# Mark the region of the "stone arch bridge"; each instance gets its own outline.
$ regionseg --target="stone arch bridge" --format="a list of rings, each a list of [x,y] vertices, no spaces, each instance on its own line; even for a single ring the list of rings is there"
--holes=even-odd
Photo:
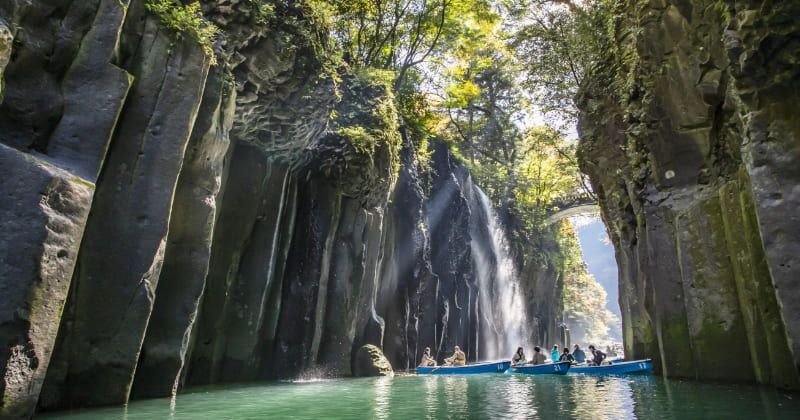
[[[600,213],[600,208],[594,195],[587,192],[583,192],[561,197],[552,202],[548,212],[549,214],[545,224],[549,225],[569,217],[580,215],[592,215]]]

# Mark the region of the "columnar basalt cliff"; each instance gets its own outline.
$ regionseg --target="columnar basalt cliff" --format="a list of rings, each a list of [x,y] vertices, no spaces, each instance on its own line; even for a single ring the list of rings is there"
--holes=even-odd
[[[755,381],[791,389],[800,389],[800,291],[797,281],[800,276],[800,222],[797,209],[800,202],[800,126],[794,113],[800,97],[800,22],[800,2],[683,0],[643,2],[617,2],[617,20],[609,23],[611,36],[604,60],[594,69],[580,95],[581,165],[590,177],[617,252],[626,355],[655,357],[658,370],[669,376]]]
[[[214,46],[201,30],[171,21],[169,14],[148,11],[143,0],[10,0],[0,3],[0,169],[0,417],[28,417],[38,405],[41,410],[125,403],[129,399],[172,395],[183,385],[313,375],[349,375],[358,349],[366,343],[381,347],[396,369],[414,366],[424,346],[432,346],[440,359],[459,343],[472,359],[480,357],[479,292],[470,247],[485,245],[471,236],[471,225],[487,218],[468,171],[441,142],[432,142],[430,164],[419,161],[420,139],[400,128],[388,74],[353,70],[330,60],[325,28],[313,18],[304,2],[277,2],[271,15],[262,16],[250,1],[203,1],[203,14],[222,31]],[[560,312],[558,267],[532,258],[522,271],[535,328],[532,342],[554,337]]]

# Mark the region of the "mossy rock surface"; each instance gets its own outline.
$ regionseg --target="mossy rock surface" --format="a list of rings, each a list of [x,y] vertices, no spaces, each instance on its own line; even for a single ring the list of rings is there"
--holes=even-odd
[[[357,353],[353,370],[354,377],[394,376],[394,372],[390,363],[379,348],[370,344],[360,347]]]

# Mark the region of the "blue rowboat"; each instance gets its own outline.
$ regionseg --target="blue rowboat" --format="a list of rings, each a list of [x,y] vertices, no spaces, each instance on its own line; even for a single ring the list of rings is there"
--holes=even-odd
[[[531,365],[527,364],[523,365],[519,365],[511,367],[511,372],[515,373],[530,374],[536,375],[539,374],[550,374],[565,375],[571,368],[571,363],[567,361],[563,362],[551,363],[535,365]]]
[[[652,363],[651,359],[650,359],[613,363],[608,365],[596,366],[586,366],[584,365],[574,366],[569,370],[569,374],[607,375],[645,374],[652,372]]]
[[[492,373],[504,373],[510,366],[510,361],[499,361],[497,362],[486,362],[473,364],[462,366],[448,366],[426,367],[417,367],[417,374],[443,374],[447,375],[452,374],[469,374]]]

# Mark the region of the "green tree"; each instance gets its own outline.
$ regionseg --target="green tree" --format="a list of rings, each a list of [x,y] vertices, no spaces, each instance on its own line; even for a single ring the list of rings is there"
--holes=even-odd
[[[517,0],[514,5],[512,12],[517,20],[525,23],[515,26],[512,43],[513,49],[524,64],[526,85],[532,93],[536,103],[547,118],[548,124],[561,131],[570,131],[577,121],[577,111],[574,100],[588,70],[598,62],[603,46],[611,9],[610,0],[561,1]]]
[[[583,343],[608,343],[619,339],[610,334],[612,326],[619,330],[620,319],[606,308],[607,293],[592,275],[588,273],[574,227],[569,221],[563,221],[560,230],[560,247],[564,260],[564,277],[563,298],[566,323],[570,329],[573,341]]]
[[[334,35],[341,48],[344,60],[350,65],[379,68],[396,72],[395,88],[406,82],[412,69],[432,59],[443,57],[450,46],[458,43],[465,30],[464,19],[490,12],[489,2],[482,0],[328,0],[318,2],[318,8],[327,10],[333,29]]]

